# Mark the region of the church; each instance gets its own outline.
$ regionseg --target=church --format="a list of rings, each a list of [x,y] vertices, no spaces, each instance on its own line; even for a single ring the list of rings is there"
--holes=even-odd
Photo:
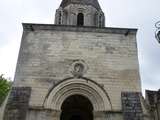
[[[157,112],[152,110],[152,115],[150,111],[147,103],[142,96],[140,76],[139,73],[139,68],[136,37],[137,29],[129,28],[113,28],[105,27],[105,15],[102,10],[98,0],[62,0],[62,1],[59,7],[56,11],[55,18],[55,24],[33,24],[23,23],[23,33],[16,70],[14,82],[13,86],[8,98],[4,112],[3,120],[160,120],[152,117]],[[154,96],[158,96],[160,92],[147,91],[148,98],[152,98]]]

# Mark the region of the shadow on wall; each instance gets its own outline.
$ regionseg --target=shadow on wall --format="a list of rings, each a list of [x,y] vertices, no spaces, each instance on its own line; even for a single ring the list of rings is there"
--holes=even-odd
[[[3,103],[1,104],[0,109],[0,120],[3,120],[3,115],[5,108],[9,95],[8,93],[8,95]]]

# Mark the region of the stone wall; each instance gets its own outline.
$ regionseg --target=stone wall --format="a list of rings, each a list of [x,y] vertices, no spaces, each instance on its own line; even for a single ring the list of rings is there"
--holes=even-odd
[[[147,104],[149,107],[149,111],[151,116],[153,120],[159,120],[160,118],[160,90],[156,91],[146,90],[146,100]]]
[[[56,111],[50,110],[39,109],[35,109],[31,108],[27,113],[27,115],[26,120],[57,120],[57,116],[60,116],[60,113]]]
[[[2,120],[2,118],[3,112],[2,107],[0,107],[0,120]]]
[[[13,87],[11,90],[11,92],[9,96],[5,106],[6,106],[4,110],[4,115],[3,120],[25,120],[26,118],[27,113],[29,106],[29,101],[31,92],[31,88],[29,87]]]
[[[74,1],[68,0],[62,0],[61,4],[59,5],[63,8],[70,4],[77,4],[84,5],[88,5],[92,6],[97,9],[101,9],[99,4],[98,0],[72,0]]]
[[[3,116],[5,108],[8,98],[9,95],[8,95],[3,103],[0,107],[0,120],[3,120]]]
[[[46,25],[24,24],[24,31],[21,46],[17,67],[14,86],[25,86],[32,87],[32,90],[30,102],[30,106],[42,106],[45,98],[50,88],[59,82],[70,77],[74,77],[71,71],[72,65],[76,62],[83,62],[87,69],[83,76],[96,82],[105,89],[109,96],[114,110],[119,112],[121,109],[121,91],[132,91],[139,92],[141,91],[138,67],[138,62],[136,40],[136,29],[105,28],[100,29],[92,27],[78,27],[66,26]]]
[[[143,120],[143,112],[141,104],[141,99],[140,99],[142,95],[140,94],[142,93],[128,92],[123,92],[122,95],[122,102],[123,116],[124,120]]]
[[[57,120],[58,117],[59,119],[60,113],[61,112],[51,110],[47,110],[32,108],[32,110],[31,108],[27,114],[27,116],[26,120],[45,120],[43,119],[48,120]],[[103,112],[105,113],[94,113],[94,120],[107,120],[105,119],[110,120],[123,120],[123,116],[121,112],[118,113],[114,112],[107,112],[109,113]]]

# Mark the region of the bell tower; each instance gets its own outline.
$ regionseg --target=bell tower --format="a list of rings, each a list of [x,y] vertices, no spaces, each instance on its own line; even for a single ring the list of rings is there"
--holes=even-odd
[[[96,0],[63,0],[60,5],[60,6],[56,11],[55,20],[55,24],[60,25],[65,25],[82,26],[88,26],[101,27],[105,27],[105,17],[103,12],[100,6],[98,1]]]

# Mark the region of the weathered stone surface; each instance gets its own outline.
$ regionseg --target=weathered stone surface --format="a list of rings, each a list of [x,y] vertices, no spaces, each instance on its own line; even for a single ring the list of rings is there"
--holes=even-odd
[[[9,97],[8,100],[5,110],[4,115],[4,120],[25,120],[26,118],[27,111],[29,106],[29,101],[31,92],[31,88],[29,87],[13,87],[12,89]]]
[[[0,108],[0,120],[4,119],[3,118],[2,115],[3,117],[3,110],[1,106]]]
[[[96,0],[62,0],[61,5],[59,6],[64,7],[65,7],[70,4],[76,4],[87,5],[91,5],[95,7],[97,9],[101,9],[98,1]]]
[[[160,102],[160,88],[157,93],[157,101]]]
[[[67,78],[74,77],[70,70],[72,66],[75,61],[84,61],[87,67],[87,71],[85,72],[83,76],[92,80],[103,86],[112,101],[112,105],[114,110],[121,110],[121,91],[131,91],[140,92],[141,90],[138,69],[139,69],[138,64],[137,52],[136,39],[136,29],[102,28],[103,29],[92,27],[82,27],[64,26],[48,25],[24,24],[24,32],[19,56],[15,78],[16,79],[14,85],[17,86],[31,86],[32,88],[30,106],[43,106],[44,99],[50,88],[57,83]],[[129,30],[128,36],[125,36],[125,33]],[[32,25],[33,31],[31,28]]]
[[[143,120],[142,115],[143,113],[141,105],[140,97],[141,93],[129,92],[122,92],[122,97],[121,95],[122,100],[122,104],[123,114],[124,120]]]
[[[125,40],[124,38],[128,38],[130,35],[134,35],[134,37],[136,37],[137,29],[135,28],[121,28],[105,27],[101,28],[89,26],[82,26],[80,27],[67,25],[63,25],[47,24],[41,24],[27,23],[23,23],[23,27],[24,31],[29,31],[31,32],[43,30],[45,31],[45,30],[52,32],[50,31],[54,32],[52,31],[57,31],[61,32],[61,33],[66,31],[67,32],[77,32],[78,35],[80,31],[81,32],[98,33],[96,34],[101,33],[105,34],[109,33],[113,35],[109,37],[111,37],[115,35],[116,34],[120,35],[120,36],[122,37],[117,38],[119,40],[124,41],[122,40],[126,41]],[[131,38],[133,39],[127,39],[133,42],[136,42],[135,39]],[[103,37],[102,38],[104,37],[101,35],[97,36],[94,36],[99,38]],[[25,36],[27,35],[23,36],[23,38],[27,37]],[[127,37],[126,34],[126,33],[128,33]],[[72,34],[71,37],[73,37]],[[121,35],[123,35],[123,38],[122,36]],[[136,47],[135,45],[134,47]]]
[[[29,109],[29,112],[28,110],[26,120],[57,120],[57,119],[60,115],[60,111],[49,110],[41,109]]]
[[[157,91],[154,91],[146,90],[146,95],[147,101],[150,106],[154,106],[154,105],[157,100],[158,95],[157,97]]]
[[[153,119],[154,117],[154,120],[159,120],[160,118],[160,90],[156,91],[146,90],[146,102],[147,102],[149,107],[150,107],[149,111]]]

